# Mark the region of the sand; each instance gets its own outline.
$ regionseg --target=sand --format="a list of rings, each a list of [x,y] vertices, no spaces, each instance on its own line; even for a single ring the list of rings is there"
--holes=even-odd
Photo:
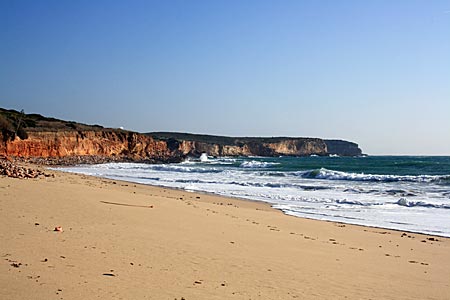
[[[54,172],[55,178],[19,179],[0,177],[0,299],[279,299],[450,299],[450,239],[396,231],[305,219],[287,216],[263,203],[233,199],[58,172]],[[54,231],[56,226],[61,226],[62,232]]]

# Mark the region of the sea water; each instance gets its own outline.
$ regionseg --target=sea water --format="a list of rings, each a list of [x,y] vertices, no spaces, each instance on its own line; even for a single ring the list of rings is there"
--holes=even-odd
[[[200,159],[189,159],[181,163],[175,164],[112,163],[96,165],[83,165],[62,169],[66,171],[132,182],[183,189],[188,191],[205,192],[227,196],[267,202],[289,215],[324,220],[409,231],[450,237],[450,157],[386,156],[352,157],[279,157],[275,158],[259,157],[225,157],[213,158],[203,154]]]

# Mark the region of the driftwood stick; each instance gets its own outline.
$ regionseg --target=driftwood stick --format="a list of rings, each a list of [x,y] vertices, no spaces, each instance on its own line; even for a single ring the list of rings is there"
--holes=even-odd
[[[120,203],[104,201],[99,201],[102,203],[114,205],[125,206],[136,207],[149,208],[153,208],[153,205],[138,205],[130,204]]]

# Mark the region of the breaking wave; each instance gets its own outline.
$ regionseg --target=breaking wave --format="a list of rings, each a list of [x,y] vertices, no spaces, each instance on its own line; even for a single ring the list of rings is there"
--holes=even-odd
[[[192,173],[220,173],[224,171],[223,169],[217,168],[197,167],[199,166],[192,167],[184,165],[178,164],[180,165],[170,164],[172,165],[167,164],[168,165],[164,164],[160,165],[149,165],[147,166],[147,170],[163,171],[171,172]]]
[[[253,161],[245,161],[242,163],[241,163],[240,167],[245,168],[266,168],[272,166],[280,164],[278,163],[268,162],[264,162],[252,160]]]
[[[401,198],[395,203],[401,206],[410,207],[416,207],[435,208],[446,209],[450,209],[450,205],[444,204],[440,204],[430,203],[422,201],[408,201],[407,199],[403,198]]]
[[[364,206],[380,205],[384,205],[381,203],[374,203],[366,202],[364,203],[360,201],[354,200],[349,200],[345,199],[343,200],[336,200],[336,203],[339,204],[355,205]]]
[[[375,174],[353,173],[338,171],[330,170],[323,168],[320,169],[318,169],[302,172],[296,172],[296,174],[304,178],[316,179],[337,180],[360,181],[385,182],[397,182],[401,181],[408,182],[436,182],[440,183],[450,180],[450,175],[416,175],[418,176],[410,175],[381,175]]]

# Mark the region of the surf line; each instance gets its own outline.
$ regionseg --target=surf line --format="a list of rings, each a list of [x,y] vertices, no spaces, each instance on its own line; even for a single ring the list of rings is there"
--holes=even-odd
[[[135,207],[148,208],[153,208],[153,205],[138,205],[130,204],[120,203],[104,201],[99,201],[102,203],[114,205],[125,206]]]

